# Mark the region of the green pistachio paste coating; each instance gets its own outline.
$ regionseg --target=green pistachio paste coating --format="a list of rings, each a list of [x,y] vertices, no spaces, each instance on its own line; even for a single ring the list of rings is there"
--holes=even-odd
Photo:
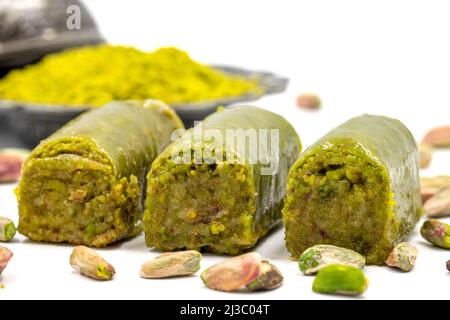
[[[380,116],[364,115],[352,119],[333,130],[322,138],[302,154],[289,172],[287,197],[283,211],[283,219],[286,229],[285,237],[287,248],[296,259],[308,248],[318,244],[328,244],[351,249],[365,256],[367,264],[383,264],[395,245],[399,243],[403,237],[412,231],[421,216],[421,205],[419,181],[419,155],[415,141],[409,130],[400,121]]]
[[[251,144],[246,143],[243,149],[236,146],[227,146],[226,138],[220,145],[205,137],[198,143],[193,142],[191,148],[184,148],[186,140],[191,140],[199,126],[186,132],[178,141],[168,147],[155,161],[148,176],[148,189],[146,210],[144,214],[144,228],[147,245],[162,250],[190,249],[197,250],[202,249],[218,253],[235,255],[254,246],[256,242],[281,221],[281,209],[285,192],[286,180],[289,169],[299,154],[301,147],[300,139],[290,124],[279,115],[254,107],[243,106],[220,111],[206,118],[202,123],[203,133],[214,132],[225,138],[228,129],[256,130],[258,137],[259,129],[279,131],[279,146],[278,169],[274,175],[261,174],[266,162],[261,160],[270,153],[263,138]],[[223,157],[222,162],[218,156],[210,162],[204,155],[207,150],[216,155],[230,153],[237,157],[240,161]],[[258,147],[259,159],[250,159],[249,146]],[[176,155],[192,153],[191,160],[181,162]],[[204,152],[199,162],[196,155],[199,150]],[[243,157],[244,152],[249,156]]]
[[[146,174],[152,162],[161,151],[170,143],[172,131],[183,126],[181,121],[171,109],[160,102],[150,100],[143,103],[130,101],[126,102],[114,102],[96,110],[86,113],[69,123],[40,144],[24,163],[22,178],[16,191],[19,204],[19,232],[36,241],[63,242],[99,247],[136,235],[142,228],[143,197]]]

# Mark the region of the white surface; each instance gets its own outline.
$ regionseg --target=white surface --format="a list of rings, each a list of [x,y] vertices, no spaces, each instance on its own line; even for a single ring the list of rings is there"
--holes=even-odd
[[[165,45],[173,45],[187,50],[198,61],[233,64],[239,66],[274,71],[290,77],[292,81],[287,93],[262,99],[252,104],[280,113],[289,119],[301,135],[305,148],[331,128],[351,117],[364,113],[382,114],[398,118],[410,127],[418,140],[433,126],[450,123],[450,41],[449,1],[298,1],[207,1],[147,1],[129,0],[125,1],[95,0],[88,3],[98,20],[104,34],[111,42],[137,46],[143,49],[152,50]],[[74,273],[68,263],[71,250],[69,246],[35,244],[20,236],[7,246],[13,250],[15,255],[0,281],[7,287],[0,291],[0,299],[17,298],[107,298],[180,299],[327,299],[332,297],[314,294],[311,290],[313,278],[300,275],[296,262],[290,261],[284,248],[283,233],[279,230],[265,239],[256,249],[265,257],[271,259],[285,275],[285,283],[279,290],[255,294],[226,294],[205,289],[198,276],[167,280],[143,280],[138,277],[139,265],[157,255],[146,248],[142,237],[99,252],[116,267],[117,275],[115,281],[100,283],[84,278]],[[433,248],[420,239],[416,234],[410,240],[420,251],[416,267],[411,273],[405,274],[383,267],[367,267],[366,272],[371,284],[363,298],[376,299],[419,298],[448,299],[448,283],[450,275],[445,268],[445,261],[450,259],[450,251]],[[302,112],[295,107],[295,98],[298,93],[312,90],[321,96],[324,102],[323,111],[316,113]],[[17,209],[11,186],[0,186],[0,214],[17,219]],[[438,152],[431,167],[423,175],[450,174],[448,166],[450,152]],[[207,255],[201,264],[203,269],[224,258]]]

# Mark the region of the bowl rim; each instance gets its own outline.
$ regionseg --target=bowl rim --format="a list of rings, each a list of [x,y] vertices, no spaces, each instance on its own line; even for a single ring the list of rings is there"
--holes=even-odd
[[[21,54],[38,53],[44,53],[46,52],[51,53],[59,50],[82,45],[91,45],[105,43],[104,39],[98,30],[92,28],[79,31],[71,31],[57,32],[53,38],[46,38],[46,36],[39,36],[9,41],[3,44],[0,50],[0,61],[5,61],[13,58],[17,58],[17,55]]]

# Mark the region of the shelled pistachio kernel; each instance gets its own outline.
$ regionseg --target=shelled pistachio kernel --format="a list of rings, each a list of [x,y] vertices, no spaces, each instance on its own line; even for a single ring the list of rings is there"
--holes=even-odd
[[[140,274],[142,278],[153,279],[184,276],[195,274],[200,268],[200,262],[202,255],[198,251],[190,250],[185,251],[165,253],[143,264],[141,268]]]
[[[430,130],[425,136],[422,141],[423,144],[427,144],[436,147],[450,147],[450,126],[440,126],[442,127],[437,127]]]
[[[421,169],[425,169],[429,167],[431,163],[433,155],[434,149],[434,147],[428,144],[423,143],[419,145],[420,161],[420,165]]]
[[[0,245],[0,275],[1,275],[3,271],[7,266],[13,255],[12,251],[5,247],[1,247]]]
[[[3,217],[0,217],[0,240],[1,242],[5,242],[9,241],[13,239],[16,233],[16,228],[13,221],[11,219]]]
[[[432,197],[439,192],[444,189],[450,188],[450,176],[437,176],[435,177],[421,177],[420,181],[420,185],[422,201],[424,203]]]
[[[25,160],[30,153],[28,150],[22,149],[8,148],[0,149],[0,183],[5,183],[14,182],[18,181],[21,175],[21,171],[22,165]]]
[[[424,210],[429,217],[441,217],[445,216],[450,215],[450,187],[448,187],[439,191],[426,201],[423,207]]]
[[[316,110],[320,108],[322,104],[320,97],[318,95],[311,93],[306,93],[298,96],[297,99],[296,103],[299,108],[307,110]]]
[[[78,272],[83,275],[96,280],[111,280],[115,274],[115,270],[112,265],[107,262],[98,254],[93,250],[87,247],[83,246],[78,246],[74,248],[70,258],[70,263],[73,268]]]
[[[422,226],[420,232],[423,238],[436,246],[446,249],[450,249],[450,226],[447,224],[435,219],[430,219],[425,221]]]
[[[230,258],[207,269],[201,274],[201,278],[206,286],[211,289],[230,292],[237,290],[246,285],[254,281],[259,276],[261,269],[261,256],[257,253],[251,252],[236,257]]]
[[[251,282],[246,285],[247,289],[253,291],[272,290],[277,288],[281,286],[284,278],[281,272],[272,264],[266,260],[261,260],[261,268],[259,276],[255,280]]]
[[[402,242],[395,247],[388,257],[386,263],[388,266],[397,268],[402,270],[406,272],[410,271],[414,267],[418,252],[417,248],[405,242]]]
[[[365,265],[365,258],[358,253],[352,250],[330,245],[316,245],[304,251],[299,259],[299,267],[302,272],[307,275],[315,274],[324,267],[335,264],[352,266],[361,269],[363,269]]]
[[[350,295],[355,296],[363,294],[366,290],[368,286],[368,281],[363,272],[359,269],[351,266],[339,265],[329,265],[319,271],[313,283],[313,291],[317,293]]]

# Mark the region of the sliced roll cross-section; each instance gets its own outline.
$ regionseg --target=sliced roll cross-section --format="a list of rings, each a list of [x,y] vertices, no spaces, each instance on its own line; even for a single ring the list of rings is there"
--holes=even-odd
[[[24,163],[22,178],[16,191],[19,204],[19,231],[34,241],[63,242],[99,247],[136,235],[142,229],[143,195],[146,175],[152,162],[161,151],[170,143],[172,131],[182,127],[181,121],[169,107],[157,101],[148,100],[144,103],[131,101],[111,103],[101,108],[82,115],[65,126],[40,144]]]
[[[144,227],[147,245],[162,250],[194,249],[234,255],[255,245],[255,243],[281,221],[281,209],[285,192],[286,180],[289,169],[299,154],[301,147],[299,138],[292,126],[281,116],[265,110],[254,107],[243,106],[219,111],[205,119],[203,123],[188,131],[176,142],[168,147],[154,162],[148,176],[148,190],[144,220]],[[195,139],[198,131],[202,138]]]
[[[409,130],[400,121],[380,116],[363,115],[352,119],[333,130],[322,138],[302,154],[289,172],[287,197],[283,213],[283,221],[286,227],[285,238],[288,249],[295,258],[299,257],[303,251],[316,244],[330,244],[355,250],[366,257],[368,264],[383,264],[393,247],[406,235],[413,230],[420,217],[421,207],[419,184],[419,158],[416,143]]]

